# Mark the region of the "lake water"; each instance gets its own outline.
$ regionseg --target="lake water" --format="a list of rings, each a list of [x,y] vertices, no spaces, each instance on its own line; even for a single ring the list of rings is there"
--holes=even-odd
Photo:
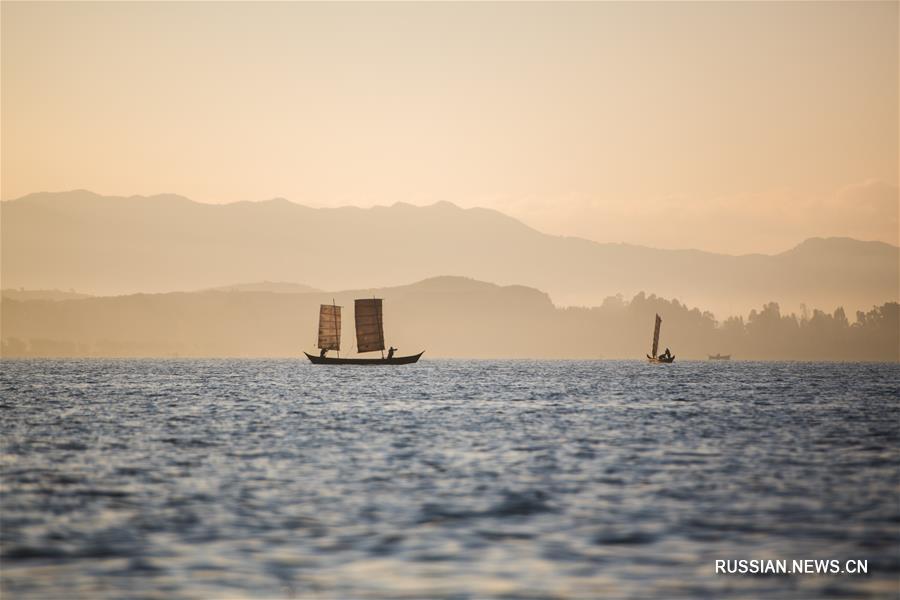
[[[839,364],[700,362],[650,365],[643,362],[433,361],[392,368],[314,367],[298,360],[0,361],[2,444],[2,519],[2,598],[625,598],[896,597],[900,590],[900,366],[893,364]],[[867,559],[868,575],[715,575],[715,559]]]

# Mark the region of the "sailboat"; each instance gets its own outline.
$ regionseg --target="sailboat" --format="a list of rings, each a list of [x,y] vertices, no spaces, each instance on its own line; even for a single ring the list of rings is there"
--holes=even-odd
[[[651,354],[646,356],[650,363],[671,363],[675,360],[675,355],[657,355],[661,324],[662,320],[658,314],[656,314]]]
[[[343,358],[339,357],[341,334],[341,306],[322,304],[320,308],[318,338],[318,348],[324,352],[318,356],[303,352],[312,364],[343,365],[394,365],[416,363],[425,351],[415,355],[395,357],[390,352],[388,357],[384,356],[384,343],[382,299],[376,298],[355,300],[355,321],[358,353],[381,350],[382,358]],[[338,357],[326,357],[324,351],[333,350],[338,352]]]

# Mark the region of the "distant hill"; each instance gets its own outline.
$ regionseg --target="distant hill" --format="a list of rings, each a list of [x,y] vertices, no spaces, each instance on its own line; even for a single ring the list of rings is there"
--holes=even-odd
[[[204,291],[250,292],[289,293],[313,293],[322,291],[307,285],[288,282],[265,282],[248,283],[228,285],[211,288]]]
[[[5,288],[0,291],[2,297],[20,301],[29,300],[49,300],[54,301],[87,298],[92,295],[80,293],[73,291],[65,291],[53,289],[51,290],[32,290]]]
[[[850,311],[897,299],[900,282],[900,249],[889,244],[837,238],[809,240],[781,254],[733,256],[690,250],[665,250],[547,235],[493,210],[460,208],[445,202],[421,208],[399,203],[390,207],[313,209],[282,199],[221,205],[201,204],[177,195],[106,197],[83,191],[41,193],[2,203],[2,271],[4,286],[32,288],[72,288],[105,294],[213,288],[237,281],[302,281],[323,290],[400,284],[443,274],[456,274],[506,285],[521,284],[547,291],[558,305],[591,305],[619,292],[629,297],[644,289],[697,306],[706,306],[720,315],[744,313],[774,298],[787,307],[844,305]]]
[[[897,360],[900,349],[900,306],[893,302],[847,320],[843,311],[812,311],[808,320],[783,315],[777,305],[760,306],[747,320],[732,319],[718,326],[710,313],[642,293],[627,301],[613,296],[594,308],[557,308],[544,292],[524,286],[501,286],[460,277],[439,277],[404,286],[325,293],[273,293],[269,291],[206,291],[186,293],[146,294],[56,301],[3,299],[0,305],[2,356],[145,356],[302,357],[302,350],[315,351],[319,303],[335,302],[343,308],[342,355],[355,354],[353,299],[377,296],[385,299],[385,340],[406,354],[426,350],[426,358],[445,357],[492,358],[642,358],[648,350],[655,313],[664,316],[662,344],[671,348],[681,360],[721,352],[743,359],[766,358],[856,360]]]

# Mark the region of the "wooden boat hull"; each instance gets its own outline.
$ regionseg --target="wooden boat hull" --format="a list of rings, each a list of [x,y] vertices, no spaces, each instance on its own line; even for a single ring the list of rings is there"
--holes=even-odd
[[[672,363],[675,359],[675,354],[668,358],[657,358],[647,355],[648,362],[655,363],[660,363],[667,364]]]
[[[324,357],[304,353],[311,363],[315,364],[326,365],[399,365],[416,363],[425,351],[415,355],[394,357],[390,358],[375,358],[371,359],[361,358],[350,358]]]

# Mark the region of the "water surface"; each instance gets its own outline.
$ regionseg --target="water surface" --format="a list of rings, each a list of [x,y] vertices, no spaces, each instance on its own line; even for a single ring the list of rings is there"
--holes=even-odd
[[[623,598],[896,597],[900,578],[900,454],[900,366],[888,364],[693,362],[651,366],[643,362],[431,361],[395,368],[315,367],[296,360],[0,361],[2,456],[0,563],[3,598]],[[868,559],[867,576],[716,576],[716,558]]]

